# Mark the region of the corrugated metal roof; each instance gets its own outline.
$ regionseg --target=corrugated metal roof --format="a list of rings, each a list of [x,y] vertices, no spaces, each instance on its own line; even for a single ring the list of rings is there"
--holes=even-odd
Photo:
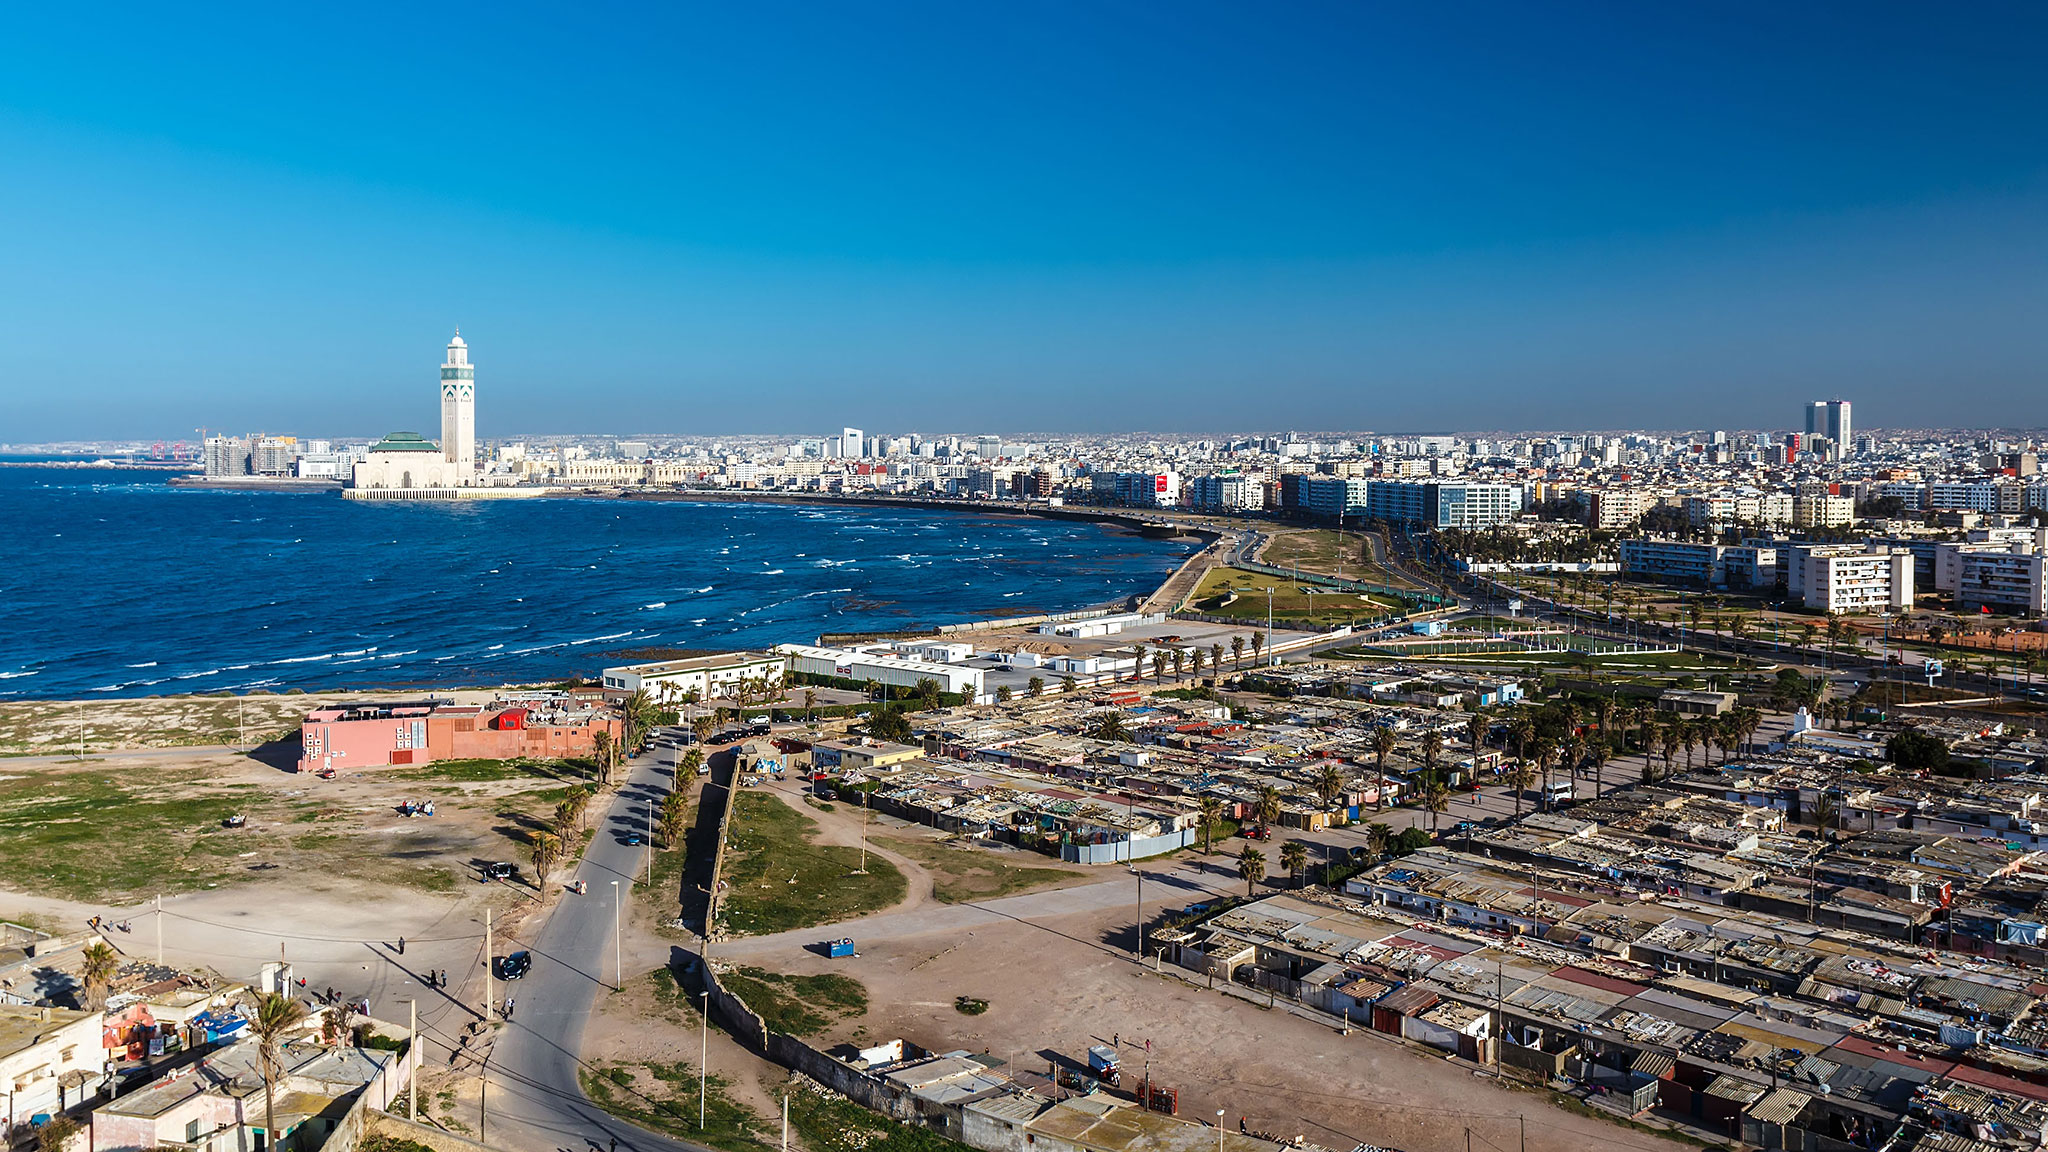
[[[1782,1087],[1766,1094],[1749,1108],[1748,1115],[1759,1122],[1782,1125],[1791,1123],[1813,1099],[1812,1095],[1792,1089]]]
[[[1651,1051],[1646,1051],[1638,1054],[1631,1066],[1631,1070],[1659,1079],[1668,1078],[1675,1068],[1675,1058],[1667,1054]]]

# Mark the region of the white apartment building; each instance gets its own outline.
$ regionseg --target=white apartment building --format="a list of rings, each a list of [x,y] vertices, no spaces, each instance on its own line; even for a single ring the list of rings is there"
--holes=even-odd
[[[1625,528],[1637,522],[1658,502],[1656,497],[1643,490],[1631,488],[1601,488],[1588,490],[1585,494],[1587,506],[1586,525],[1593,530]]]
[[[1912,552],[1873,542],[1868,545],[1796,545],[1786,550],[1794,559],[1787,589],[1799,595],[1807,608],[1833,613],[1895,612],[1910,609],[1914,594],[1914,568]]]
[[[658,703],[677,704],[687,693],[696,692],[698,701],[708,702],[737,696],[743,681],[770,686],[781,682],[786,664],[785,657],[773,652],[738,652],[683,659],[604,668],[601,680],[605,688],[629,694],[645,689]]]
[[[2044,595],[2044,561],[2048,561],[2048,528],[2031,531],[2027,537],[2001,544],[1945,545],[1937,552],[1937,572],[1945,562],[1952,562],[1956,570],[1955,598],[1958,609],[1972,612],[1984,607],[2039,615],[2048,609]]]
[[[1726,546],[1659,539],[1639,538],[1622,540],[1619,546],[1620,560],[1623,572],[1632,578],[1701,585],[1723,585],[1726,581]]]
[[[1816,495],[1793,498],[1791,524],[1799,528],[1828,527],[1846,527],[1852,525],[1855,519],[1854,498],[1845,496]]]

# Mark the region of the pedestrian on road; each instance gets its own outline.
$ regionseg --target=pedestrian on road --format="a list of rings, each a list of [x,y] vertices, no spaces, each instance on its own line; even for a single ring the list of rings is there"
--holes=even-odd
[[[617,1152],[618,1141],[615,1135],[610,1138],[610,1143],[609,1152]]]
[[[397,943],[397,951],[400,956],[404,955],[406,951],[406,944],[404,936],[399,936]]]

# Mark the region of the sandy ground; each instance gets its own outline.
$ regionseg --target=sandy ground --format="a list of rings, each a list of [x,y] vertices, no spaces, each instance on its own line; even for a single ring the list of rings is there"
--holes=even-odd
[[[1023,1069],[1044,1071],[1053,1057],[1081,1061],[1090,1045],[1119,1042],[1129,1071],[1142,1077],[1150,1039],[1153,1081],[1179,1090],[1182,1116],[1244,1118],[1249,1128],[1343,1148],[1362,1142],[1421,1152],[1460,1152],[1469,1125],[1476,1147],[1519,1148],[1524,1120],[1530,1149],[1669,1148],[1668,1142],[1551,1105],[1544,1094],[1509,1087],[1366,1030],[1342,1034],[1321,1022],[1212,991],[1169,965],[1160,973],[1132,962],[1135,881],[1123,870],[1095,869],[1072,886],[962,906],[914,900],[829,932],[814,929],[719,944],[714,958],[794,973],[840,972],[867,984],[872,1009],[821,1037],[822,1043],[901,1036],[930,1049],[983,1051]],[[1226,866],[1185,857],[1148,866],[1145,908],[1149,916],[1219,892],[1243,891]],[[825,960],[806,946],[842,930],[856,938],[861,953],[854,960]],[[960,995],[987,999],[989,1011],[971,1018],[954,1009]],[[841,841],[847,815],[806,810]]]

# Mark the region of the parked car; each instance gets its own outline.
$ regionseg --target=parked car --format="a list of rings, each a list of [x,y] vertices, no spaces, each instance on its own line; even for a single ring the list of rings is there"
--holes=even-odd
[[[494,862],[485,865],[482,870],[481,882],[489,882],[495,880],[516,881],[520,874],[520,869],[516,864],[505,862]]]
[[[530,952],[522,950],[497,959],[495,967],[495,974],[498,979],[506,981],[519,980],[531,970],[532,958]]]

